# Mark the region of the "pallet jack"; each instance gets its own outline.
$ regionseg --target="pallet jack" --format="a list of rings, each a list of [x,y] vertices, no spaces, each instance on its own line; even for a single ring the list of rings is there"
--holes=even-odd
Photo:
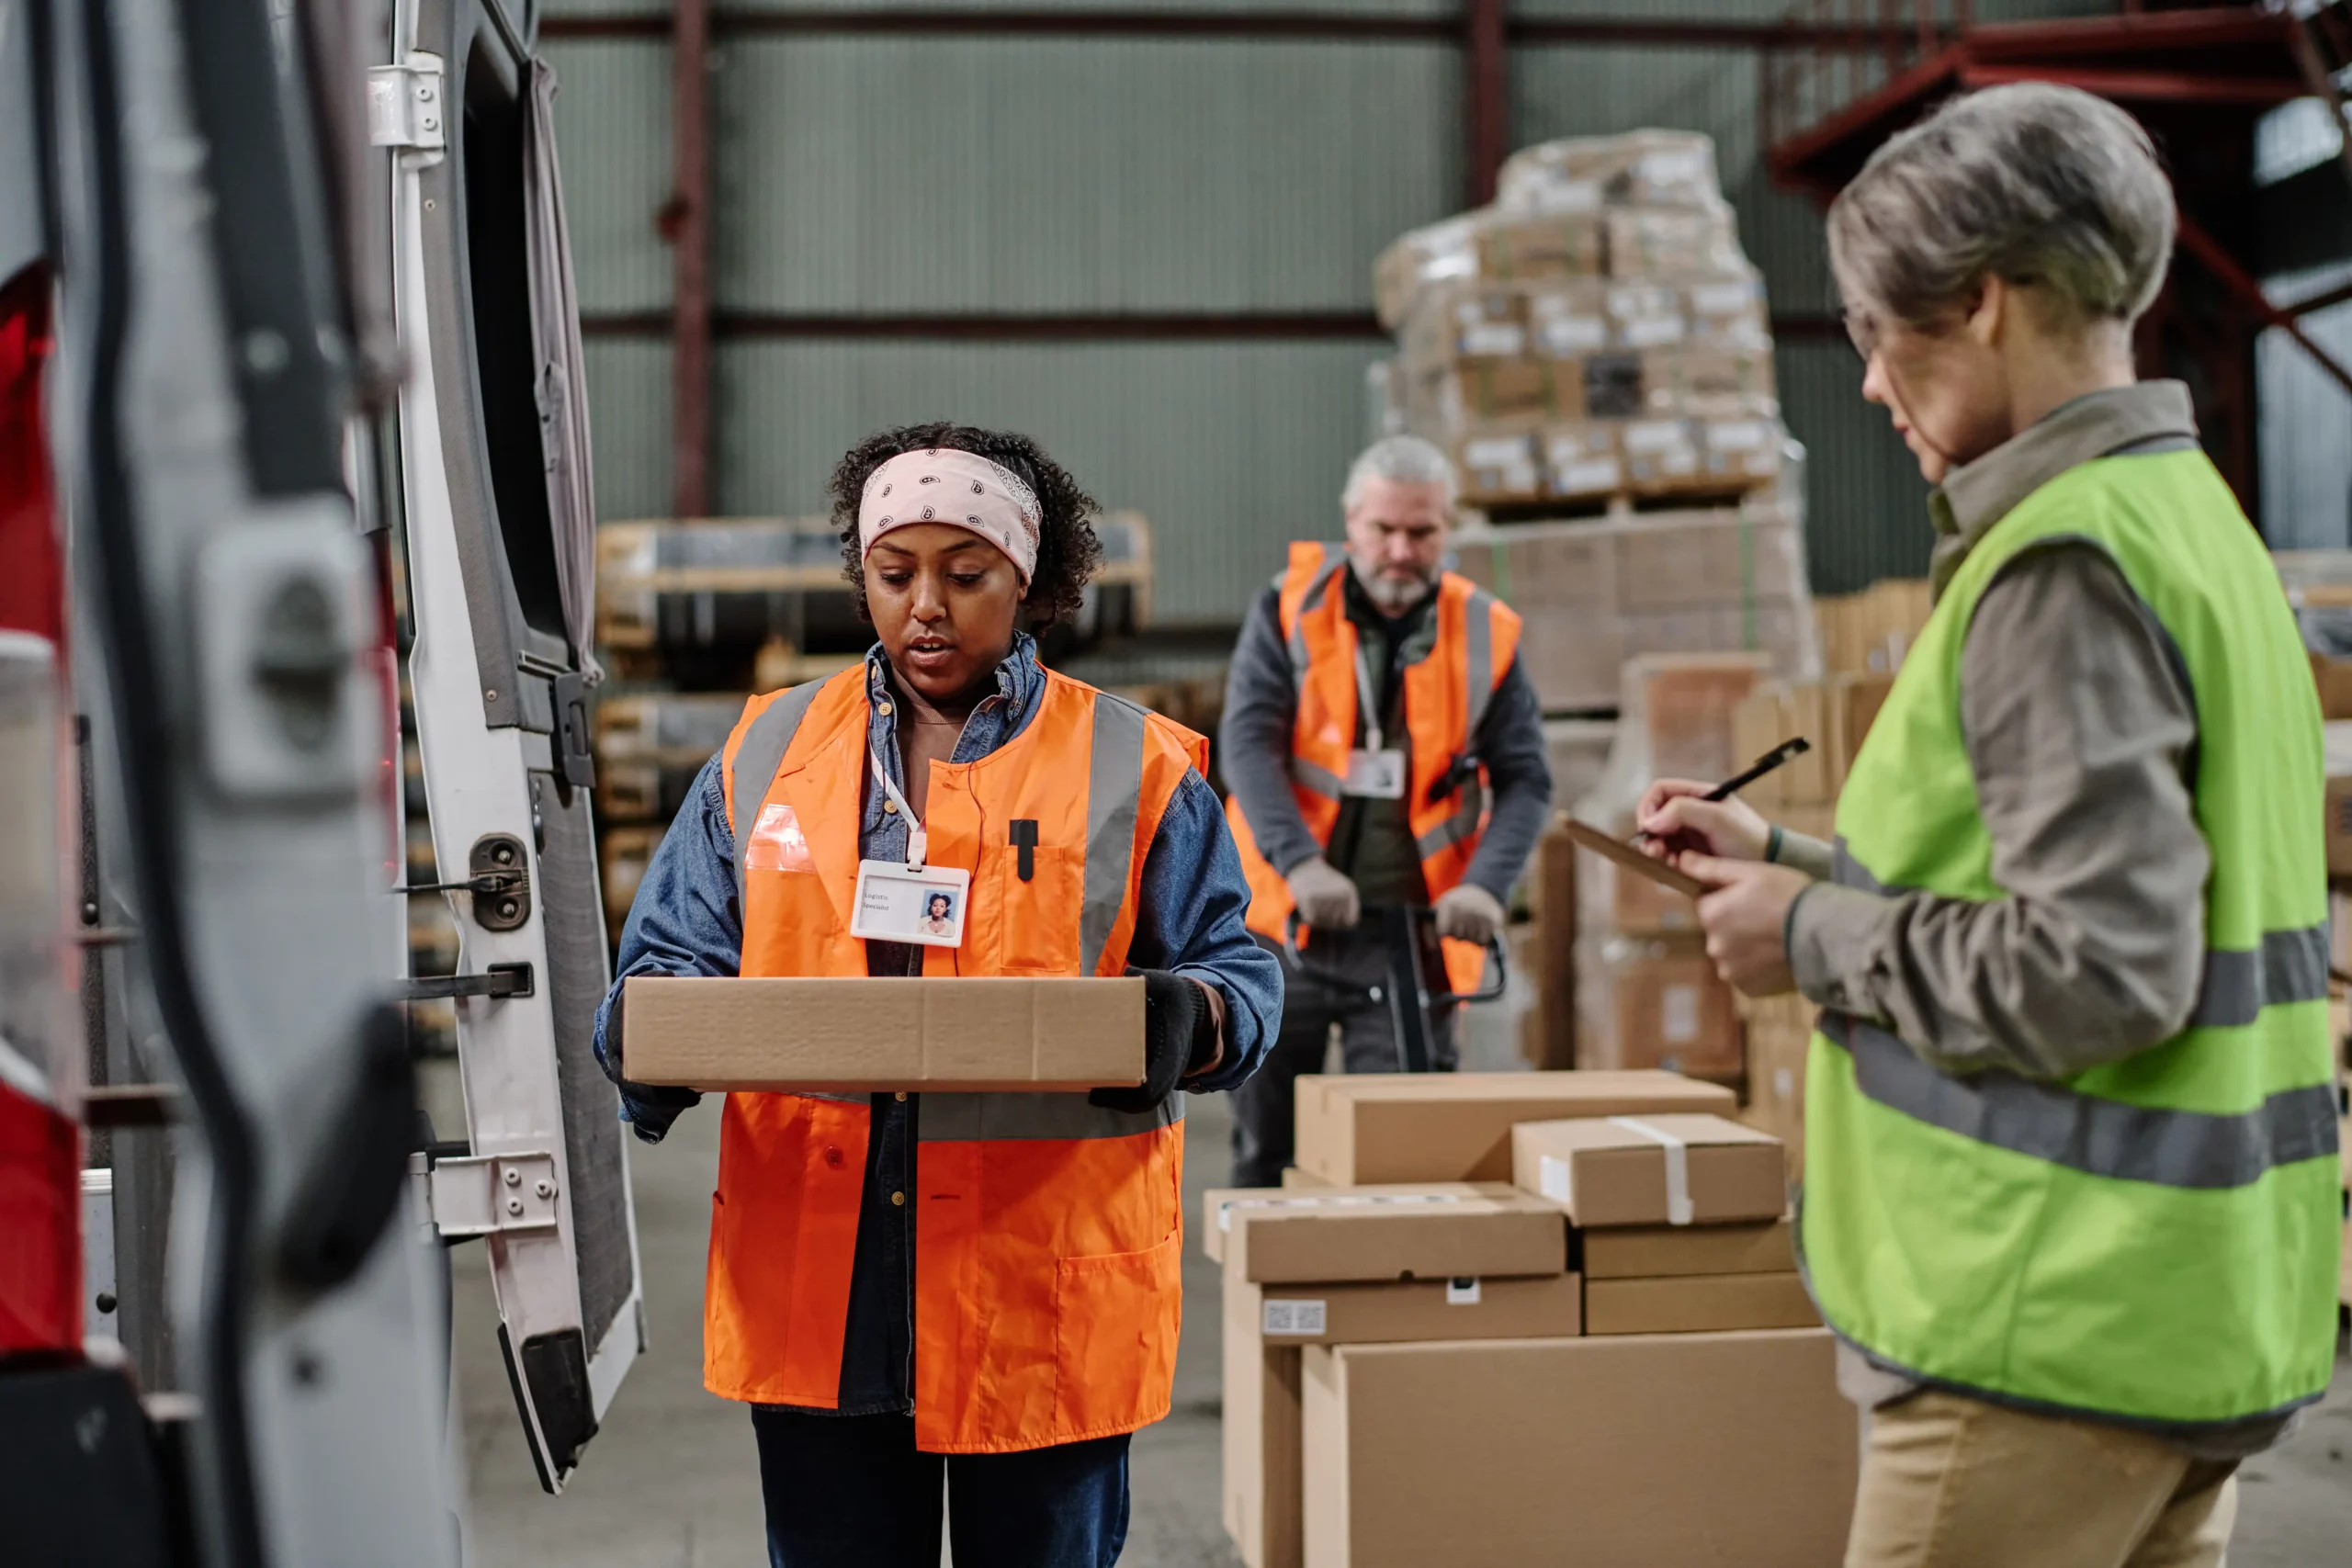
[[[1490,937],[1486,945],[1487,964],[1479,989],[1472,992],[1453,992],[1433,908],[1423,904],[1365,907],[1360,924],[1379,926],[1388,957],[1387,982],[1366,987],[1314,966],[1297,942],[1299,924],[1295,914],[1286,923],[1283,952],[1291,975],[1329,993],[1388,1006],[1398,1052],[1398,1071],[1411,1073],[1454,1070],[1453,1060],[1439,1060],[1433,1050],[1442,1012],[1463,1004],[1493,1000],[1503,996],[1508,983],[1508,960],[1500,937]]]

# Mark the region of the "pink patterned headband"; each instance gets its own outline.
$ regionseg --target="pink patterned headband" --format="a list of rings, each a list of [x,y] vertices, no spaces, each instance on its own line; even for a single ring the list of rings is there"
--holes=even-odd
[[[1010,470],[983,457],[952,447],[904,452],[882,464],[868,479],[862,494],[858,518],[862,557],[870,554],[879,537],[897,528],[933,521],[965,529],[996,546],[1015,564],[1024,592],[1035,571],[1039,546],[1041,508],[1032,489]]]

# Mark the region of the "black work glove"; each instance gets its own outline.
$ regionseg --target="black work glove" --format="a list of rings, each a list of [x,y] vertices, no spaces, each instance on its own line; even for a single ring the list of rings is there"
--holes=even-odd
[[[1175,1089],[1182,1077],[1208,1065],[1217,1051],[1217,1030],[1214,1010],[1202,987],[1192,979],[1166,970],[1130,970],[1146,980],[1146,1077],[1138,1087],[1097,1089],[1089,1093],[1091,1105],[1130,1113],[1147,1112],[1158,1107]]]
[[[697,1106],[703,1095],[694,1089],[676,1086],[653,1086],[638,1084],[623,1076],[626,1066],[624,1045],[625,1039],[624,1010],[626,983],[614,997],[607,1013],[605,1034],[605,1051],[598,1063],[625,1100],[651,1108],[683,1110]]]

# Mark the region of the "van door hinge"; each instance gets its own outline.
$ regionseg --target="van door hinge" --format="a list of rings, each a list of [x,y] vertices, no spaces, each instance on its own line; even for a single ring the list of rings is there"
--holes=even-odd
[[[432,1161],[426,1176],[433,1221],[444,1239],[555,1229],[558,1225],[556,1164],[551,1153],[521,1153],[498,1156],[469,1156]]]
[[[435,151],[447,147],[442,61],[436,56],[417,52],[401,62],[370,67],[368,75],[369,141],[374,146]]]

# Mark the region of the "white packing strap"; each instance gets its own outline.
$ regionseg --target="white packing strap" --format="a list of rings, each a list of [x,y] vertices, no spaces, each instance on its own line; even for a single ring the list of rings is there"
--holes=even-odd
[[[1355,661],[1355,669],[1362,716],[1365,737],[1364,750],[1371,752],[1382,751],[1384,739],[1380,711],[1376,704],[1369,670],[1369,661],[1359,636]]]
[[[869,746],[869,756],[876,778],[880,781],[888,796],[908,825],[909,833],[906,863],[910,870],[922,870],[927,857],[927,832],[877,753]]]
[[[1689,1190],[1688,1150],[1684,1141],[1644,1121],[1631,1117],[1609,1117],[1610,1124],[1655,1141],[1664,1147],[1668,1223],[1679,1227],[1693,1223],[1694,1212]]]

